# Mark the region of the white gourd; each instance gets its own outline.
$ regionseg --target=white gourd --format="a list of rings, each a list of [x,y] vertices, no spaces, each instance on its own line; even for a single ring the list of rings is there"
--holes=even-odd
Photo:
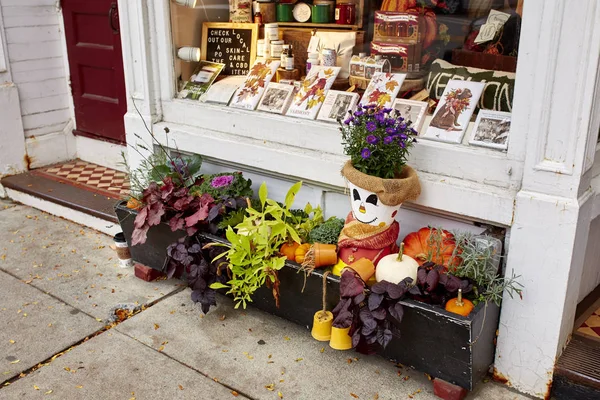
[[[403,244],[402,242],[399,254],[391,254],[384,257],[377,264],[375,275],[377,282],[385,280],[391,283],[397,284],[407,277],[412,278],[415,282],[417,275],[417,271],[419,266],[418,262],[411,257],[403,254]]]

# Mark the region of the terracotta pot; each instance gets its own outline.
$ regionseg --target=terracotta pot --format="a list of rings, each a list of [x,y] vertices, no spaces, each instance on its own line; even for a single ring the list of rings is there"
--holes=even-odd
[[[330,345],[330,347],[336,350],[348,350],[352,348],[352,339],[348,333],[351,327],[345,328],[340,328],[332,327]]]
[[[313,245],[315,262],[315,267],[319,267],[328,266],[336,264],[338,260],[337,255],[337,246],[333,244],[326,244],[316,243]]]
[[[312,329],[311,333],[314,339],[321,341],[329,341],[331,337],[331,333],[333,320],[333,314],[328,311],[318,311],[314,316]]]
[[[362,258],[357,261],[351,264],[347,267],[355,271],[361,278],[365,282],[369,281],[370,278],[374,276],[375,272],[375,267],[372,261],[366,258]]]

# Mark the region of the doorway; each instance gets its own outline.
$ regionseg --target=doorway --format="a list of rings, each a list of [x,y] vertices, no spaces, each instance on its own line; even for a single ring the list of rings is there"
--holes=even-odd
[[[74,104],[76,127],[74,134],[121,144],[125,144],[125,131],[123,117],[126,112],[127,107],[117,0],[61,0],[65,30],[72,95]]]

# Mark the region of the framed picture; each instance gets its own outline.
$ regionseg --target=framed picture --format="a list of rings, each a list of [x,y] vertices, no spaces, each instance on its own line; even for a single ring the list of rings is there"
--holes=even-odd
[[[231,107],[241,108],[251,110],[255,110],[264,91],[266,86],[271,80],[275,74],[280,64],[280,60],[273,60],[257,59],[253,65],[244,82],[244,84],[237,89],[231,101],[230,106]]]
[[[275,83],[271,82],[268,85],[258,106],[258,110],[268,112],[280,114],[284,114],[289,106],[294,93],[294,85]]]
[[[473,145],[482,146],[496,149],[507,150],[508,144],[508,140],[511,124],[511,113],[498,111],[486,110],[480,110],[473,129],[469,143]]]
[[[485,83],[459,80],[450,80],[447,85],[433,115],[428,128],[422,137],[435,140],[454,143],[461,143],[462,139],[470,121],[471,117],[482,94]]]
[[[348,112],[354,110],[359,98],[358,93],[346,92],[345,91],[330,90],[327,94],[317,118],[319,120],[336,123],[340,119],[344,120],[349,117]]]
[[[416,130],[420,134],[424,119],[425,114],[428,108],[428,103],[422,101],[418,101],[398,98],[394,102],[392,106],[393,109],[397,110],[404,119],[412,122],[412,128]]]
[[[381,72],[375,72],[370,81],[360,101],[360,105],[374,105],[387,108],[390,108],[399,91],[406,76],[406,74]]]

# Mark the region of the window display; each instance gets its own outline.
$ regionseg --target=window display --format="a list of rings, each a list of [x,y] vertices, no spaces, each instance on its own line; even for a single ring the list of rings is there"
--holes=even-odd
[[[485,118],[486,133],[475,133],[475,121],[480,111],[511,112],[523,0],[443,0],[342,0],[272,1],[212,0],[201,4],[180,1],[171,4],[174,46],[177,51],[176,68],[180,98],[208,101],[207,96],[189,96],[182,82],[190,82],[198,52],[201,60],[225,64],[215,83],[232,87],[236,75],[247,75],[246,82],[253,79],[255,58],[262,64],[276,61],[280,64],[271,79],[272,83],[291,85],[296,99],[288,108],[286,91],[266,91],[268,80],[252,93],[252,101],[243,107],[258,113],[269,112],[330,122],[346,118],[336,111],[354,104],[351,97],[332,94],[328,106],[328,116],[317,116],[330,90],[353,93],[359,97],[359,104],[370,104],[372,96],[387,100],[376,104],[389,108],[393,105],[423,138],[466,145],[480,145],[499,150],[507,150],[508,134],[501,133],[497,138],[488,138],[492,131],[506,131],[508,126],[503,119]],[[240,86],[227,102],[224,91],[218,103],[239,107],[237,97],[245,91]],[[402,108],[396,101],[426,101],[413,111],[409,103]],[[452,104],[465,101],[469,103],[467,108],[459,110]],[[471,81],[465,89],[456,86],[458,80]],[[449,116],[457,118],[450,127]],[[378,84],[383,77],[391,82]],[[332,70],[326,78],[320,74]],[[267,92],[271,97],[263,101]]]

